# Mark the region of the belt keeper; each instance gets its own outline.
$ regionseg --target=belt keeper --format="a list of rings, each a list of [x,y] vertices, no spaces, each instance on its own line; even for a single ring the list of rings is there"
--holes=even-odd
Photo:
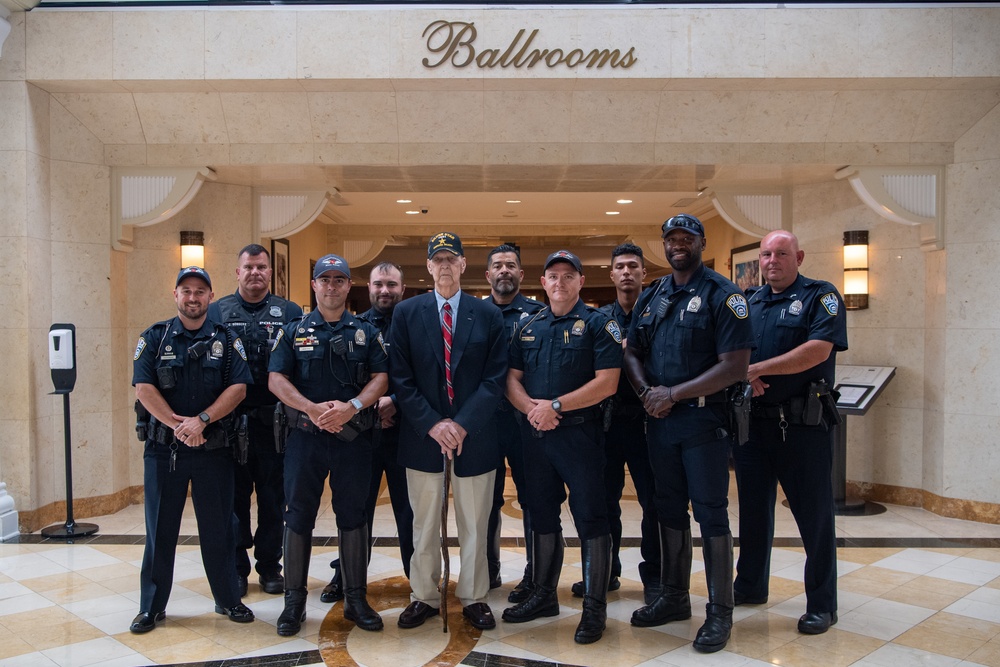
[[[706,397],[704,396],[699,396],[697,402],[697,408],[701,408],[705,407],[706,403]]]

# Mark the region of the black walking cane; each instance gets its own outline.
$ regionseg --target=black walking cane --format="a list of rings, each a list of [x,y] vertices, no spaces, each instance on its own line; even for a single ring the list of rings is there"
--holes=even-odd
[[[440,610],[443,621],[443,632],[448,633],[448,613],[447,609],[448,587],[450,575],[450,562],[448,544],[448,501],[452,460],[444,453],[444,477],[442,485],[441,528],[441,549],[444,562],[442,580],[439,587],[441,598]]]

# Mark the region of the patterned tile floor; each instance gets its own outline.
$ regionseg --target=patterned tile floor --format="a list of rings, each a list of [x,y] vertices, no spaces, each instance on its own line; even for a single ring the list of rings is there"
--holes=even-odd
[[[789,511],[779,505],[769,604],[736,608],[733,637],[725,651],[708,656],[693,652],[690,642],[704,617],[705,586],[700,551],[696,547],[692,588],[695,618],[653,629],[633,629],[627,620],[642,598],[636,571],[639,510],[629,487],[624,502],[626,543],[622,589],[609,595],[609,628],[600,643],[579,647],[572,638],[581,604],[568,589],[580,577],[579,550],[568,547],[560,588],[561,615],[515,626],[500,622],[495,630],[479,633],[462,621],[457,601],[452,601],[451,633],[444,634],[440,617],[415,630],[400,631],[394,621],[406,603],[407,588],[393,540],[396,532],[386,497],[381,500],[375,526],[378,540],[369,571],[369,595],[387,623],[383,633],[365,633],[343,621],[341,604],[323,605],[318,595],[329,575],[328,560],[335,549],[319,537],[313,551],[307,623],[297,638],[279,638],[273,628],[282,607],[281,596],[266,595],[253,582],[245,602],[257,613],[257,622],[241,626],[215,614],[195,539],[180,546],[167,623],[147,635],[133,636],[126,629],[136,612],[143,532],[142,506],[132,506],[113,515],[86,519],[100,526],[99,536],[72,544],[45,540],[36,534],[0,546],[0,666],[124,667],[155,664],[282,667],[294,665],[366,665],[370,667],[406,667],[424,664],[527,667],[552,664],[620,667],[775,665],[1000,666],[1000,526],[946,519],[919,509],[892,506],[878,516],[838,517],[840,623],[823,636],[803,636],[796,633],[796,620],[806,607],[801,589],[803,556]],[[498,618],[511,585],[519,579],[525,561],[516,509],[506,505],[503,587],[492,592],[489,601]],[[326,502],[315,535],[335,535],[334,518]],[[197,535],[189,502],[181,535]],[[735,527],[740,512],[732,489],[730,513]],[[568,513],[564,518],[567,539],[575,536]],[[457,572],[457,548],[452,548],[452,571]]]

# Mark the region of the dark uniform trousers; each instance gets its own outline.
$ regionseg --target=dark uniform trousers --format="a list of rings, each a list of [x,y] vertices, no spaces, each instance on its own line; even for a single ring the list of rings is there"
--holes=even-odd
[[[253,546],[257,572],[261,574],[277,574],[280,570],[279,560],[282,548],[284,501],[283,488],[283,455],[276,451],[272,422],[264,422],[254,415],[248,418],[249,444],[246,466],[236,466],[235,481],[236,496],[234,508],[239,524],[237,559],[237,572],[242,577],[247,577],[252,570],[247,550]],[[251,496],[255,489],[257,497],[258,525],[255,533],[251,532]]]
[[[531,463],[525,467],[525,478],[528,490],[528,500],[534,532],[543,535],[561,531],[560,506],[567,498],[566,487],[569,488],[569,505],[580,541],[584,541],[609,534],[609,528],[604,491],[604,444],[601,420],[595,417],[579,424],[566,423],[570,417],[564,417],[563,422],[554,430],[541,432],[541,438],[533,437],[527,420],[522,425],[522,437],[529,449],[527,458]],[[529,451],[534,448],[540,449],[542,455],[533,457]]]
[[[648,436],[650,463],[656,477],[655,494],[658,519],[664,526],[681,531],[689,529],[688,498],[703,538],[727,535],[730,531],[728,518],[729,454],[731,440],[727,433],[719,437],[719,429],[725,429],[728,422],[724,404],[709,404],[700,408],[677,403],[666,418],[648,420]]]
[[[611,531],[613,560],[611,572],[612,576],[620,576],[622,569],[619,553],[623,529],[621,519],[622,514],[620,501],[625,484],[625,466],[627,463],[637,494],[637,499],[642,509],[640,552],[643,560],[639,565],[640,578],[645,585],[658,580],[660,575],[660,550],[654,492],[655,485],[649,454],[645,429],[646,414],[640,405],[626,407],[613,416],[609,429],[605,435],[605,489],[608,517]]]
[[[232,450],[227,447],[213,450],[193,449],[178,444],[175,469],[170,471],[170,447],[147,440],[144,452],[144,475],[146,542],[140,578],[141,588],[140,609],[155,613],[165,610],[173,582],[176,545],[189,485],[199,533],[206,538],[200,541],[202,559],[215,604],[228,609],[241,603],[234,564],[236,521],[233,513],[234,465]]]
[[[750,440],[742,446],[732,448],[736,465],[740,511],[739,541],[741,548],[734,588],[747,598],[762,599],[768,596],[771,546],[774,532],[774,513],[777,483],[780,482],[801,535],[806,556],[804,580],[808,612],[828,612],[837,609],[835,516],[832,485],[833,435],[823,426],[811,427],[793,424],[786,427],[784,441],[777,419],[762,419],[755,416],[751,421]]]
[[[501,434],[501,446],[503,455],[509,464],[517,495],[518,502],[523,510],[527,505],[524,469],[524,449],[520,422],[524,421],[524,417],[503,398],[496,414],[497,431]],[[500,510],[504,504],[504,496],[507,466],[503,465],[497,469],[494,491],[493,507],[490,516],[488,535],[494,535],[500,524]]]
[[[409,503],[405,467],[398,463],[399,426],[381,430],[379,445],[372,451],[372,460],[371,477],[366,504],[366,511],[370,537],[372,534],[376,506],[381,487],[381,480],[384,471],[398,535],[400,554],[405,575],[409,578],[410,562],[413,552],[413,513]]]
[[[300,535],[308,535],[313,531],[323,492],[323,485],[328,475],[337,526],[342,531],[350,531],[363,527],[367,522],[365,507],[372,467],[372,452],[370,432],[360,434],[351,442],[340,441],[331,433],[308,433],[300,429],[293,429],[288,435],[285,454],[285,493],[287,505],[285,522],[289,529]]]

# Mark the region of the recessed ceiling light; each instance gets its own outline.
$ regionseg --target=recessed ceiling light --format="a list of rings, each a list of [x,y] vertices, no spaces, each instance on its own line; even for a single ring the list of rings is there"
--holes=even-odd
[[[629,199],[618,199],[616,203],[621,204],[628,204],[632,203],[633,200]]]
[[[602,269],[606,269],[610,267],[607,265],[600,265],[601,270]]]
[[[606,211],[606,215],[618,215],[621,213],[618,211]]]
[[[413,201],[409,199],[399,199],[395,202],[401,204],[410,203]]]
[[[418,210],[408,210],[404,212],[408,215],[415,215],[420,214],[420,211]]]
[[[510,200],[506,200],[506,203],[511,204],[517,204],[521,203],[521,200],[512,199]]]

